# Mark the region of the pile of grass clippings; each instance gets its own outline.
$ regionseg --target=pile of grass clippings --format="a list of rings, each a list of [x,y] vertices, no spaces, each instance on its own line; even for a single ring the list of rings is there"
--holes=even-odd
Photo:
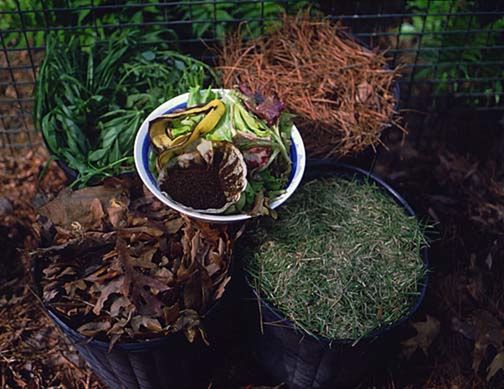
[[[374,184],[339,178],[313,180],[302,186],[279,215],[279,220],[268,225],[262,224],[246,235],[244,245],[245,266],[252,282],[261,294],[297,326],[309,333],[333,339],[357,339],[384,325],[395,322],[406,314],[418,297],[420,285],[426,272],[420,252],[421,248],[426,245],[423,228],[415,218],[406,215],[404,210]]]
[[[245,41],[239,32],[226,40],[219,55],[219,68],[222,73],[223,83],[226,88],[244,84],[254,91],[259,91],[267,95],[274,93],[285,103],[288,111],[297,115],[296,124],[300,129],[308,151],[312,156],[339,157],[355,154],[369,147],[375,148],[379,144],[382,130],[396,121],[396,97],[391,91],[399,72],[387,69],[385,54],[367,49],[359,44],[340,27],[327,20],[312,20],[306,13],[297,16],[284,16],[283,27],[269,34],[250,41]]]

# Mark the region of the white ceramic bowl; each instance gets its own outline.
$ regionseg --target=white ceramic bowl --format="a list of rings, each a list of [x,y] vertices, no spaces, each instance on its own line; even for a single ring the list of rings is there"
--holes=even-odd
[[[158,107],[144,120],[136,136],[134,148],[134,156],[136,168],[139,175],[144,184],[152,194],[162,202],[171,208],[192,218],[212,223],[230,223],[243,221],[252,217],[247,214],[233,214],[229,215],[221,214],[208,214],[194,211],[175,201],[161,191],[154,175],[149,168],[149,154],[152,147],[148,134],[148,125],[150,121],[159,116],[176,110],[185,108],[189,93],[185,93],[169,100]],[[306,161],[306,155],[304,145],[300,134],[297,128],[293,125],[291,139],[291,147],[290,154],[292,162],[292,171],[286,188],[286,192],[277,198],[270,204],[270,208],[275,209],[284,203],[294,192],[300,184],[305,169]],[[213,90],[218,92],[221,90]]]

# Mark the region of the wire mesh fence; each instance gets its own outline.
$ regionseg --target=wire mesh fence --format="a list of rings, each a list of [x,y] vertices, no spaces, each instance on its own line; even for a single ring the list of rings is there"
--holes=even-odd
[[[0,0],[0,148],[13,150],[33,146],[38,138],[31,118],[36,76],[43,57],[48,34],[75,34],[84,44],[105,39],[113,31],[119,29],[139,29],[145,32],[157,32],[160,39],[178,49],[211,63],[213,59],[212,49],[242,22],[246,22],[246,32],[249,37],[265,34],[276,25],[282,12],[295,13],[307,7],[314,16],[322,15],[338,21],[369,47],[387,50],[391,66],[402,66],[401,91],[401,107],[438,112],[450,107],[479,110],[503,110],[504,88],[504,2],[485,0],[438,0],[346,1],[337,0],[321,1],[272,0],[252,1],[239,0],[133,1],[93,0]]]

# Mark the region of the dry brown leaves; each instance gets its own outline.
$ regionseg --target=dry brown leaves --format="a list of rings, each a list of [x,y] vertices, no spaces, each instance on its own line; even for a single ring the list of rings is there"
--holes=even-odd
[[[51,387],[96,388],[102,387],[94,376],[85,366],[73,347],[68,344],[46,316],[41,306],[27,285],[25,274],[19,251],[24,247],[32,247],[36,243],[31,234],[31,225],[35,220],[35,214],[32,203],[39,195],[50,195],[60,189],[66,179],[61,171],[52,163],[45,178],[39,181],[38,177],[47,159],[47,154],[40,150],[35,150],[16,158],[5,154],[0,160],[0,388],[46,388]]]
[[[46,246],[34,252],[31,257],[40,270],[40,284],[44,303],[56,312],[83,335],[110,340],[112,345],[119,340],[135,340],[156,337],[182,330],[190,341],[200,336],[205,340],[201,319],[215,300],[220,298],[229,279],[228,272],[230,264],[231,244],[226,228],[194,222],[167,208],[140,189],[116,181],[104,185],[72,192],[64,191],[54,200],[40,209],[40,215],[36,229],[41,241],[49,242]]]
[[[267,36],[245,42],[239,33],[227,39],[219,55],[219,67],[223,75],[223,82],[226,89],[243,83],[253,90],[269,94],[275,93],[286,105],[288,111],[297,115],[296,123],[302,132],[304,142],[311,156],[344,156],[360,152],[370,146],[374,147],[380,143],[380,135],[383,129],[394,122],[396,101],[391,89],[398,72],[386,69],[386,60],[383,54],[368,50],[356,42],[339,27],[326,20],[314,21],[302,14],[295,17],[285,15],[282,28]]]
[[[504,227],[504,178],[494,163],[482,164],[475,159],[469,156],[462,156],[448,152],[439,155],[439,160],[440,164],[436,171],[436,175],[439,181],[451,189],[454,197],[463,198],[463,214],[459,205],[455,212],[466,217],[489,233],[501,234]]]
[[[472,368],[477,375],[482,370],[486,372],[486,378],[489,382],[500,370],[504,370],[504,327],[503,322],[487,311],[482,309],[476,309],[467,320],[462,321],[454,317],[452,324],[454,330],[460,333],[466,338],[474,341],[473,357]]]
[[[71,388],[103,388],[94,375],[88,370],[74,348],[66,342],[66,338],[61,335],[46,316],[28,287],[19,287],[20,283],[18,279],[16,286],[3,284],[0,290],[0,388],[43,388],[56,387]],[[11,294],[14,289],[17,289],[15,295]]]
[[[39,181],[39,175],[47,160],[47,155],[42,149],[30,151],[21,157],[16,157],[4,154],[0,159],[0,259],[0,280],[4,276],[14,276],[13,270],[18,270],[17,275],[22,274],[21,261],[15,261],[18,257],[16,250],[31,244],[30,239],[31,224],[35,221],[35,214],[32,206],[38,192],[40,196],[49,196],[63,185],[65,178],[62,171],[56,167],[54,161],[50,166],[44,178]]]
[[[34,215],[33,212],[32,202],[37,194],[48,195],[58,191],[62,186],[66,179],[62,170],[61,171],[53,161],[45,174],[40,181],[39,177],[48,159],[47,152],[42,148],[37,148],[30,151],[17,155],[11,156],[6,150],[0,158],[0,197],[4,197],[10,201],[17,216],[29,216]]]
[[[421,349],[425,355],[428,355],[429,348],[434,340],[438,336],[440,329],[440,322],[434,317],[427,315],[425,321],[411,322],[411,326],[413,326],[417,332],[415,336],[402,342],[402,355],[406,358],[410,358],[416,350]]]

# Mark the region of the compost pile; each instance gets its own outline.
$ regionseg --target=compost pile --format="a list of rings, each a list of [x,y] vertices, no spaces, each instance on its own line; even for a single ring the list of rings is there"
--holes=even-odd
[[[219,66],[223,76],[223,85],[228,88],[243,84],[254,90],[268,94],[275,93],[286,105],[288,111],[297,115],[296,123],[300,128],[307,149],[312,156],[339,157],[358,153],[370,146],[374,149],[380,142],[380,135],[383,129],[396,121],[395,115],[396,99],[391,89],[399,72],[386,69],[386,59],[383,54],[368,50],[354,40],[341,28],[327,20],[313,21],[305,13],[294,17],[285,15],[282,28],[266,36],[245,42],[239,33],[227,39],[220,53]]]
[[[239,90],[219,90],[191,88],[188,95],[187,108],[158,116],[149,122],[149,136],[154,153],[151,153],[151,172],[157,176],[160,188],[175,201],[199,212],[218,214],[222,213],[233,214],[244,212],[254,215],[270,215],[269,204],[277,197],[285,192],[285,187],[292,169],[292,163],[289,153],[291,145],[292,115],[284,111],[284,105],[272,96],[254,94],[246,88]],[[153,170],[153,157],[157,169]]]
[[[56,199],[40,208],[36,232],[44,246],[31,254],[44,303],[83,335],[110,340],[112,345],[119,340],[135,340],[156,337],[183,330],[189,342],[200,336],[205,339],[200,318],[217,298],[221,297],[229,278],[228,271],[230,265],[231,243],[225,227],[216,228],[206,224],[196,223],[165,207],[149,195],[143,193],[142,187],[131,181],[114,179],[101,186],[86,188],[73,192],[64,189]]]

